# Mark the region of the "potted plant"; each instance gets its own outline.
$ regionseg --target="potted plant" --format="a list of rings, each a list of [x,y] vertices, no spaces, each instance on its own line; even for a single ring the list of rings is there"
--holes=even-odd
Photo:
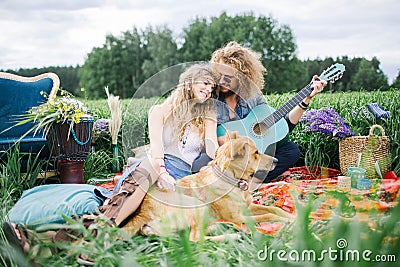
[[[49,98],[46,94],[47,101],[41,105],[33,107],[24,114],[16,125],[19,125],[30,122],[34,122],[34,126],[20,138],[22,138],[33,131],[35,135],[40,133],[46,136],[47,142],[53,158],[57,160],[61,183],[84,183],[83,170],[84,161],[86,160],[91,146],[93,119],[89,111],[82,102],[76,99],[73,95],[66,91],[60,89],[55,97]]]

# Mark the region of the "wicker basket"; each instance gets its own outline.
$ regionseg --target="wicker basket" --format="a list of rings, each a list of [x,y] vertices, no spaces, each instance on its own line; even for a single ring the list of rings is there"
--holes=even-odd
[[[380,169],[382,175],[389,171],[391,167],[390,142],[389,137],[385,135],[384,129],[379,125],[373,125],[370,129],[368,136],[355,136],[342,139],[339,143],[339,155],[341,172],[346,175],[347,173],[347,169],[352,166],[356,166],[359,159],[359,152],[361,154],[359,166],[366,169],[366,177],[370,179],[375,179],[379,177],[375,167],[376,161],[379,165]],[[373,132],[377,127],[381,132],[381,136],[374,135]]]

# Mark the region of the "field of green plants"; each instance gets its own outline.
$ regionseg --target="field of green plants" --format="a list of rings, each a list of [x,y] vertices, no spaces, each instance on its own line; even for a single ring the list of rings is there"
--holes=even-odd
[[[310,105],[309,109],[318,109],[322,107],[332,107],[345,121],[353,132],[357,135],[365,136],[369,134],[370,127],[375,124],[381,125],[384,129],[386,134],[391,140],[392,168],[396,173],[400,173],[400,127],[399,120],[400,104],[396,99],[400,94],[397,88],[390,91],[384,91],[340,93],[333,93],[327,92],[314,98]],[[339,169],[339,155],[338,146],[339,138],[319,133],[305,132],[301,122],[290,135],[290,139],[299,145],[302,155],[297,165],[320,166],[328,167]],[[121,135],[121,149],[126,148],[120,152],[126,157],[132,155],[131,148],[137,147],[148,143],[147,130],[147,113],[150,107],[160,99],[150,98],[152,99],[144,99],[122,100],[124,114]],[[275,108],[279,108],[290,99],[294,96],[294,92],[284,94],[275,94],[265,96],[268,104]],[[103,118],[109,117],[109,112],[105,100],[87,101],[88,106],[95,110],[98,117]],[[377,119],[367,110],[367,103],[379,103],[382,108],[390,112],[391,116],[387,119]],[[109,141],[107,141],[101,144],[102,148]]]
[[[257,231],[254,224],[248,223],[248,232],[240,231],[229,225],[219,224],[212,234],[229,233],[238,233],[241,238],[216,242],[205,240],[195,243],[188,241],[188,231],[182,231],[175,235],[167,237],[146,237],[140,236],[128,237],[121,229],[109,227],[105,224],[99,224],[97,238],[78,223],[71,222],[75,230],[85,235],[82,241],[74,245],[57,243],[40,240],[40,232],[35,239],[35,243],[27,257],[37,266],[79,266],[76,259],[80,254],[86,254],[96,262],[96,266],[346,266],[398,266],[400,261],[400,205],[396,205],[385,212],[373,209],[364,214],[369,220],[359,220],[354,217],[354,210],[346,193],[334,190],[328,195],[340,204],[332,210],[333,215],[326,219],[312,220],[310,216],[327,198],[327,194],[311,194],[304,198],[292,192],[295,201],[297,218],[294,223],[285,225],[280,231],[273,235],[263,234]],[[310,108],[332,107],[342,116],[356,135],[367,135],[372,124],[380,124],[384,128],[391,141],[392,170],[400,176],[400,128],[399,117],[400,113],[399,90],[392,89],[388,91],[334,93],[326,92],[313,99]],[[0,200],[2,204],[0,209],[1,221],[5,220],[8,211],[25,190],[45,181],[35,178],[40,171],[34,163],[35,157],[31,158],[31,164],[26,173],[21,173],[20,168],[19,153],[8,153],[8,161],[0,164]],[[302,155],[297,165],[321,166],[339,169],[338,138],[320,133],[305,132],[301,124],[293,131],[290,138],[299,145]],[[119,143],[122,167],[127,156],[131,154],[130,149],[147,143],[147,111],[158,99],[122,100],[124,114]],[[85,165],[85,180],[89,182],[93,178],[103,178],[111,175],[111,147],[109,138],[105,133],[94,137],[94,148]],[[0,231],[0,266],[30,266],[23,255],[15,254],[4,240],[4,234]],[[85,101],[95,112],[98,118],[109,118],[106,100]],[[391,114],[388,119],[378,120],[366,108],[366,103],[378,103]],[[295,94],[289,93],[280,95],[266,95],[267,102],[278,108]]]

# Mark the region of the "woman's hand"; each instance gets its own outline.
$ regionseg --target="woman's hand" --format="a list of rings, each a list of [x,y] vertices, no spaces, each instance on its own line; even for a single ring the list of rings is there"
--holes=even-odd
[[[313,97],[323,91],[323,89],[327,84],[327,82],[323,80],[319,80],[318,76],[316,75],[314,75],[312,81],[312,85],[310,86],[314,89],[313,90],[309,96],[307,97],[311,99]]]
[[[159,177],[157,181],[156,182],[156,186],[157,186],[162,189],[167,189],[173,191],[175,191],[175,187],[176,183],[175,179],[166,172],[162,172]]]

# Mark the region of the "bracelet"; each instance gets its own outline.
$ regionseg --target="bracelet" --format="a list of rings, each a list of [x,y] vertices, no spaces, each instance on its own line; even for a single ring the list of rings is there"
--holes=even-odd
[[[167,169],[165,165],[159,165],[160,168],[164,168],[167,172]]]
[[[304,110],[307,110],[307,107],[304,107],[300,104],[298,104],[299,107]]]
[[[310,105],[308,104],[306,104],[303,100],[300,104],[304,107],[306,108]]]

